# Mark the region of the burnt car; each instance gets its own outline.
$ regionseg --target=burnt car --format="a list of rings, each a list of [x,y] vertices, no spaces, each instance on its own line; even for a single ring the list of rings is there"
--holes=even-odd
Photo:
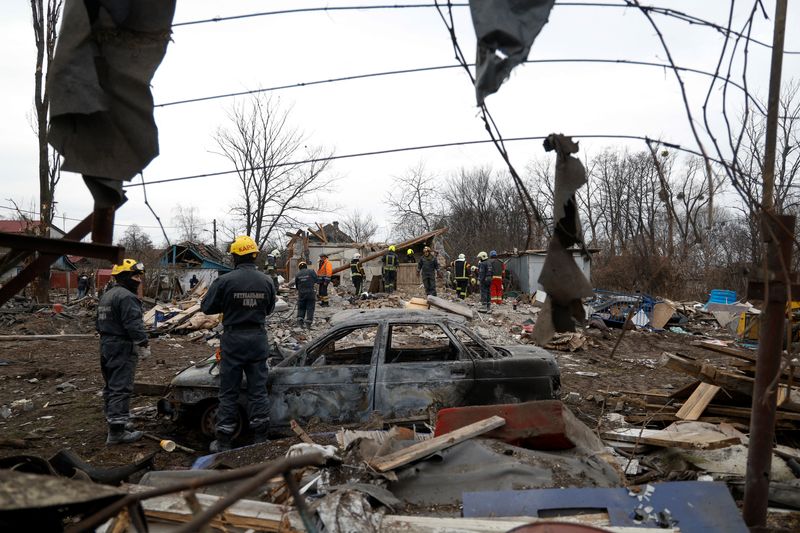
[[[301,423],[315,417],[325,423],[353,423],[366,421],[376,410],[384,420],[427,418],[431,411],[444,407],[509,403],[558,398],[560,394],[560,372],[553,355],[538,347],[526,345],[492,346],[471,330],[462,317],[437,312],[393,309],[371,309],[360,311],[345,311],[334,316],[329,330],[270,368],[268,384],[272,428],[279,430],[294,419]],[[184,370],[173,379],[167,397],[175,414],[199,416],[200,426],[205,434],[213,434],[219,376],[210,370],[214,357]],[[239,404],[246,405],[244,386]]]

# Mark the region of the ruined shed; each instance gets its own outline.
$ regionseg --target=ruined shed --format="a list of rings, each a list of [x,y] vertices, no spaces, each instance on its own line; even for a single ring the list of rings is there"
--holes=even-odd
[[[225,263],[226,259],[225,255],[214,247],[200,243],[186,241],[182,243],[173,245],[166,249],[160,258],[159,265],[164,269],[169,280],[168,286],[172,287],[176,281],[184,292],[190,288],[190,280],[195,275],[200,282],[209,285],[220,275],[232,270],[232,266]]]
[[[542,289],[538,282],[540,276],[543,271],[547,250],[526,250],[511,254],[501,254],[501,259],[506,263],[506,269],[512,276],[514,287],[527,294],[532,294]],[[587,279],[591,280],[591,259],[584,256],[580,249],[571,249],[573,258]],[[599,249],[588,249],[589,255],[599,252]]]

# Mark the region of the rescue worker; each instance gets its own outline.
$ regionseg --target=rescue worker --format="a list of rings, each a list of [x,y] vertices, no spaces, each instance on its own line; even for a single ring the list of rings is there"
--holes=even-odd
[[[89,284],[89,278],[86,273],[82,273],[79,277],[77,283],[77,299],[81,299],[88,294]]]
[[[360,295],[362,291],[363,282],[365,277],[365,272],[363,267],[360,262],[361,257],[360,253],[355,253],[350,264],[351,277],[355,290],[356,297]]]
[[[492,269],[492,278],[490,288],[491,300],[493,304],[498,305],[503,303],[503,278],[505,267],[504,263],[497,257],[497,253],[494,249],[489,252],[490,262]]]
[[[488,259],[488,254],[482,250],[477,256],[479,260],[478,271],[478,282],[480,289],[480,300],[483,307],[479,312],[488,313],[490,310],[490,287],[493,273],[491,264]]]
[[[277,260],[280,256],[280,253],[278,249],[275,249],[267,256],[265,264],[265,268],[266,274],[272,278],[274,286],[277,294],[278,285],[277,272]]]
[[[190,290],[195,288],[198,285],[199,281],[199,280],[195,274],[194,273],[192,277],[189,281]]]
[[[231,449],[233,436],[237,425],[238,411],[237,403],[241,392],[242,374],[246,376],[249,424],[255,434],[255,442],[264,442],[267,438],[269,427],[269,409],[267,391],[267,375],[268,338],[265,326],[266,316],[273,312],[276,300],[276,291],[271,278],[256,269],[255,261],[258,255],[258,247],[252,238],[246,235],[236,237],[229,249],[235,266],[234,270],[215,279],[201,303],[201,310],[208,315],[223,313],[223,333],[221,338],[219,372],[220,379],[219,402],[215,432],[217,438],[210,444],[210,452],[215,453]]]
[[[394,293],[397,274],[397,270],[398,258],[395,252],[395,246],[391,244],[388,248],[388,252],[382,257],[382,276],[384,284],[384,288],[387,293]]]
[[[432,295],[436,296],[436,278],[439,268],[438,260],[431,251],[430,247],[424,246],[423,253],[418,262],[417,267],[418,276],[420,276],[425,289],[426,295]]]
[[[469,283],[469,274],[468,270],[469,266],[466,261],[465,254],[461,253],[453,263],[453,271],[457,295],[459,299],[465,299],[467,295],[467,291]]]
[[[293,283],[298,292],[297,313],[297,326],[304,327],[310,329],[313,321],[316,302],[315,287],[319,280],[318,276],[312,269],[308,269],[305,261],[298,262],[298,270]]]
[[[474,294],[479,291],[478,276],[478,267],[474,265],[470,266],[469,289],[469,294]]]
[[[318,264],[317,275],[319,279],[319,289],[318,294],[321,307],[329,307],[328,285],[330,284],[332,276],[332,265],[329,261],[327,252],[320,255]]]
[[[134,259],[126,258],[119,264],[113,265],[111,274],[115,282],[114,286],[104,292],[98,304],[96,328],[100,335],[100,365],[105,384],[103,390],[104,412],[108,425],[107,445],[135,442],[142,438],[143,432],[135,430],[129,420],[130,397],[133,391],[135,370],[139,358],[144,359],[150,355],[148,338],[144,327],[141,303],[137,295],[144,271],[143,264]]]
[[[406,253],[406,262],[409,263],[416,263],[416,261],[415,254],[413,249],[409,248]]]

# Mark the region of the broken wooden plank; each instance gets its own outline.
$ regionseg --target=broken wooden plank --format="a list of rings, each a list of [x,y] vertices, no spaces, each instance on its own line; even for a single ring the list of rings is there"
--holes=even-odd
[[[385,472],[423,458],[461,442],[477,436],[502,426],[505,424],[505,420],[498,416],[493,416],[487,419],[466,426],[454,431],[429,440],[417,443],[391,454],[376,459],[370,462],[370,466],[379,472]]]
[[[631,442],[662,447],[674,447],[692,449],[714,449],[723,448],[739,442],[738,438],[727,436],[719,432],[707,431],[673,431],[632,428],[622,430],[603,432],[602,437],[625,442]]]
[[[95,334],[46,334],[41,335],[0,335],[0,342],[13,341],[25,341],[48,340],[55,340],[59,341],[64,340],[83,340],[95,338]]]
[[[446,300],[437,296],[432,295],[428,295],[427,298],[428,303],[433,306],[451,313],[463,316],[469,319],[473,319],[473,310],[467,306]]]
[[[314,441],[306,432],[293,418],[290,422],[290,426],[293,432],[299,437],[302,442],[309,444],[316,444]]]
[[[719,386],[706,383],[701,383],[679,410],[676,414],[677,417],[686,420],[696,420],[701,416],[705,409],[720,389]]]
[[[699,346],[706,349],[755,363],[756,361],[756,354],[751,351],[725,345],[711,341],[698,341],[695,345]]]

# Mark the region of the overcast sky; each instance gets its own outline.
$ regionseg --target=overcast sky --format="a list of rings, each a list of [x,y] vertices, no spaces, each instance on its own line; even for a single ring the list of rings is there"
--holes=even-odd
[[[165,58],[152,82],[156,103],[368,73],[454,64],[451,42],[435,8],[283,14],[176,27]],[[487,103],[505,137],[540,136],[559,131],[580,140],[581,154],[591,156],[609,145],[645,149],[645,144],[598,139],[582,139],[581,135],[646,135],[694,148],[675,75],[662,68],[604,64],[552,63],[522,65]],[[382,77],[282,90],[270,93],[291,110],[290,121],[306,133],[309,144],[325,146],[341,154],[487,138],[475,109],[474,92],[463,70],[450,70]],[[11,198],[29,210],[38,200],[36,141],[31,124],[35,53],[28,1],[5,2],[0,27],[6,46],[1,58],[3,98],[0,107],[0,205],[9,207]],[[667,59],[654,31],[642,14],[634,9],[558,6],[534,44],[529,59],[626,59],[664,63]],[[445,177],[463,167],[486,166],[503,169],[499,155],[488,145],[402,153],[335,161],[330,168],[340,179],[324,199],[335,210],[309,218],[308,222],[340,220],[354,208],[375,215],[385,237],[391,225],[384,200],[394,177],[422,161],[428,170]],[[214,153],[214,130],[225,125],[232,98],[156,108],[161,154],[143,172],[147,181],[229,170],[232,165]],[[197,207],[203,220],[230,219],[229,209],[236,199],[236,177],[231,175],[149,186],[148,199],[174,239],[171,216],[176,205]],[[723,39],[712,29],[654,15],[679,66],[714,71]],[[174,23],[257,12],[338,5],[370,5],[359,1],[178,0]],[[65,173],[56,194],[58,223],[69,227],[92,210],[92,199],[78,175]],[[145,227],[157,243],[164,241],[144,203],[140,187],[134,187],[117,216],[117,236],[132,222]],[[749,87],[755,96],[767,100],[770,50],[753,44],[749,58]],[[725,25],[729,2],[672,1],[656,3]],[[474,62],[475,39],[468,8],[454,8],[458,39],[469,60]],[[513,163],[521,170],[531,159],[546,157],[539,141],[509,143]],[[685,77],[693,110],[698,113],[710,79],[688,73]],[[800,6],[790,1],[786,50],[800,49]],[[752,37],[771,44],[774,1],[765,1],[770,20],[759,17]],[[800,55],[785,55],[783,80],[800,78]],[[720,94],[717,90],[712,111],[718,114]],[[0,219],[14,213],[0,208]]]

